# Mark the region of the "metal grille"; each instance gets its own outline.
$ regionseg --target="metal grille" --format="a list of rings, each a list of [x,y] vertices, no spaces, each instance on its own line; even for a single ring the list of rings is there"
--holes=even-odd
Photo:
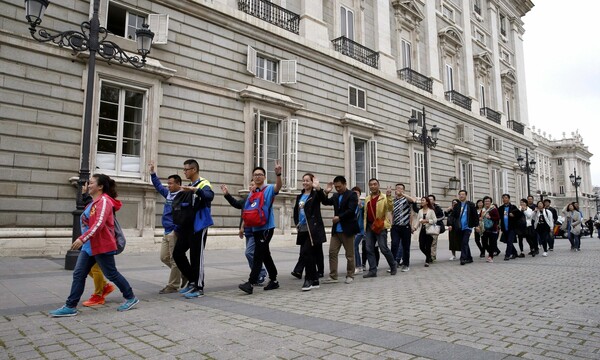
[[[524,133],[524,125],[521,123],[515,120],[508,120],[507,123],[507,127],[518,133],[523,135]]]
[[[480,114],[484,116],[488,119],[498,124],[501,124],[501,114],[487,107],[484,107],[480,109]]]
[[[470,111],[471,109],[471,102],[472,100],[468,97],[462,94],[461,94],[454,90],[449,91],[445,92],[445,99],[457,105]]]
[[[405,68],[398,71],[400,78],[401,79],[417,87],[430,93],[432,93],[432,79],[425,76],[409,68]]]
[[[277,26],[299,35],[299,22],[300,18],[299,15],[294,13],[267,0],[238,0],[238,9],[248,14],[256,17]]]
[[[374,51],[359,44],[351,40],[344,36],[339,37],[339,38],[332,40],[333,45],[335,50],[343,54],[361,62],[374,68],[378,68],[379,53]]]

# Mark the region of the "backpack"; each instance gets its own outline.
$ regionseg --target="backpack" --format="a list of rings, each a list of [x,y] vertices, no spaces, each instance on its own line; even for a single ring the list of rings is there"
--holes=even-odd
[[[196,212],[199,207],[199,201],[197,201],[197,197],[194,191],[180,191],[175,197],[172,201],[172,210],[173,222],[177,225],[181,227],[188,227],[192,225],[194,221]]]
[[[264,200],[264,191],[265,187],[258,191],[253,192],[247,199],[244,206],[242,213],[242,217],[245,227],[259,227],[264,225],[267,223],[269,216],[269,210],[270,206],[265,207]]]
[[[126,239],[122,230],[121,226],[115,216],[114,218],[114,232],[117,245],[116,255],[117,253],[117,255],[123,252],[124,249],[126,245]]]

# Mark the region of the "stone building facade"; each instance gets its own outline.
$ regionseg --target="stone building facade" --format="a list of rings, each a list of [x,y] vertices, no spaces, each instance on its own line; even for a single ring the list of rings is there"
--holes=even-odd
[[[515,150],[536,147],[528,122],[523,53],[523,18],[534,5],[530,0],[272,0],[101,0],[100,21],[112,33],[109,38],[131,53],[135,52],[134,29],[147,21],[156,36],[146,67],[140,70],[98,59],[94,79],[87,79],[87,57],[53,45],[35,42],[28,33],[22,0],[1,0],[0,32],[0,242],[2,254],[57,254],[69,247],[77,174],[81,158],[82,126],[86,81],[95,82],[90,168],[115,177],[124,206],[118,215],[134,249],[153,249],[160,240],[162,201],[151,185],[147,164],[154,160],[160,177],[181,172],[183,160],[194,158],[200,162],[201,176],[210,179],[217,194],[212,209],[216,224],[209,232],[209,247],[226,246],[237,240],[238,211],[227,206],[217,185],[226,183],[232,191],[244,194],[254,165],[264,165],[272,182],[274,159],[283,161],[285,186],[274,204],[278,227],[274,241],[293,244],[292,207],[304,172],[314,172],[323,183],[344,174],[351,186],[360,185],[364,192],[369,178],[377,177],[385,188],[401,181],[414,196],[425,195],[425,171],[430,175],[428,187],[443,206],[456,196],[456,190],[448,190],[449,178],[457,177],[473,199],[490,194],[497,200],[503,192],[519,193],[525,178],[516,163]],[[91,5],[85,1],[51,2],[41,26],[58,30],[75,29],[90,17]],[[441,128],[437,146],[428,153],[429,167],[425,169],[423,148],[408,131],[408,119],[415,115],[422,122],[424,108],[427,123]]]

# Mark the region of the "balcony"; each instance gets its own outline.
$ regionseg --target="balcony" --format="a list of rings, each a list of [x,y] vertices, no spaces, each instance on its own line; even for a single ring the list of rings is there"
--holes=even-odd
[[[489,108],[485,107],[481,108],[480,109],[480,114],[490,120],[498,124],[501,124],[501,114]]]
[[[425,76],[409,68],[403,68],[405,69],[398,70],[398,74],[401,80],[403,80],[417,87],[430,93],[432,93],[432,79]]]
[[[239,10],[296,34],[299,34],[299,24],[300,16],[284,8],[272,3],[268,0],[238,0],[238,8]]]
[[[339,52],[374,68],[378,68],[379,53],[374,51],[359,44],[349,39],[344,36],[339,37],[339,38],[332,40],[334,47],[335,51]]]
[[[507,127],[518,133],[523,135],[524,133],[524,125],[521,123],[515,120],[508,120],[507,123]]]
[[[470,111],[471,109],[471,102],[472,100],[468,97],[462,94],[461,94],[454,90],[450,90],[452,91],[446,91],[445,94],[445,99],[463,108]]]

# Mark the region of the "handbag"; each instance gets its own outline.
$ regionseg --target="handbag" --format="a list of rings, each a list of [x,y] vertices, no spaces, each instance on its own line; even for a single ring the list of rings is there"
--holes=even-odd
[[[484,218],[483,221],[484,229],[486,230],[488,230],[492,229],[494,224],[492,219],[488,218]]]
[[[426,226],[425,231],[427,235],[439,235],[440,233],[440,228],[437,224],[433,224],[429,226]]]
[[[376,218],[375,214],[373,214],[374,221],[371,225],[371,229],[375,234],[379,235],[383,230],[385,226],[385,223],[384,219],[380,218]],[[369,207],[372,213],[373,213],[373,211],[372,207]],[[369,206],[368,203],[367,206]]]

